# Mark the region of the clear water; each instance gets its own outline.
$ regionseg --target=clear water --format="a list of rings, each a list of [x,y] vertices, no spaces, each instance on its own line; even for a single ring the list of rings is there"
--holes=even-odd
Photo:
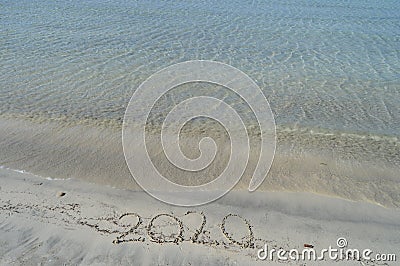
[[[92,117],[117,119],[121,118],[131,94],[142,81],[157,70],[174,63],[187,60],[200,59],[216,60],[230,64],[242,70],[255,79],[270,101],[278,124],[294,124],[339,130],[370,132],[398,137],[400,129],[400,3],[396,1],[296,1],[40,1],[1,1],[0,60],[0,114],[14,113],[55,117],[64,115],[74,118]]]
[[[400,32],[400,1],[289,0],[257,1],[98,1],[66,1],[16,1],[0,0],[0,117],[29,118],[34,121],[54,121],[60,124],[86,120],[95,126],[104,124],[117,128],[121,124],[124,112],[132,93],[151,74],[174,63],[197,59],[215,60],[229,64],[242,70],[257,82],[270,102],[278,127],[278,140],[295,144],[300,153],[316,147],[330,151],[335,149],[337,160],[380,161],[389,164],[389,170],[380,165],[373,174],[375,179],[382,178],[393,181],[386,187],[392,187],[395,193],[400,187],[397,175],[400,164]],[[61,165],[65,159],[77,158],[66,152],[58,161],[49,155],[49,150],[55,142],[42,137],[42,147],[36,139],[26,146],[28,132],[20,140],[12,139],[3,123],[2,139],[3,151],[0,160],[2,164],[9,165],[31,160],[56,160],[52,164],[33,167],[33,161],[25,166],[39,172]],[[115,143],[116,153],[120,154],[120,135],[111,138],[99,137]],[[400,198],[378,200],[367,196],[371,200],[399,205]],[[307,189],[343,195],[328,189],[314,189],[311,183],[321,180],[312,180]],[[287,172],[276,166],[276,176],[289,176]],[[342,172],[336,174],[343,177],[355,175],[353,171]],[[63,132],[52,130],[53,137]],[[289,186],[283,182],[276,189]],[[315,174],[306,170],[305,176]],[[33,155],[27,157],[24,149]],[[101,165],[100,159],[94,164]]]

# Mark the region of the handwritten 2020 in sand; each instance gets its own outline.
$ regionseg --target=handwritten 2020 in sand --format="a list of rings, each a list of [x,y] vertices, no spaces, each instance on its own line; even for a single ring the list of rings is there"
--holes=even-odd
[[[130,171],[135,180],[147,193],[160,200],[170,204],[184,206],[195,206],[211,202],[221,197],[234,187],[246,171],[252,177],[247,190],[252,191],[257,189],[266,177],[272,163],[276,146],[274,117],[267,99],[254,81],[243,72],[227,64],[211,61],[198,60],[179,63],[160,70],[148,78],[135,91],[127,107],[124,118],[122,133],[122,141],[125,158]],[[197,147],[191,146],[184,151],[182,147],[182,133],[187,124],[199,118],[212,120],[222,128],[223,135],[228,137],[230,144],[228,149],[225,142],[219,142],[212,138],[201,134],[201,139],[193,137],[191,141],[197,141]],[[236,110],[237,105],[230,104],[229,98],[210,95],[210,88],[204,96],[199,94],[195,83],[206,83],[222,87],[239,99],[242,105],[246,105],[254,120],[251,125],[245,115]],[[171,180],[168,176],[168,171],[187,179],[201,175],[203,171],[208,174],[207,169],[214,169],[218,172],[213,180],[200,184],[193,180],[189,184]],[[177,95],[184,99],[179,99],[172,93],[174,89],[185,85],[196,92]],[[151,131],[148,125],[159,118],[163,120],[159,129]],[[165,99],[173,107],[159,108],[158,103]],[[249,158],[256,153],[257,157],[253,166],[249,167]],[[197,150],[197,156],[186,156],[188,150]],[[218,164],[218,155],[228,159]],[[254,139],[250,138],[249,132],[256,132]],[[160,149],[154,149],[156,141]],[[167,162],[159,163],[162,159]],[[207,129],[201,129],[207,133]]]

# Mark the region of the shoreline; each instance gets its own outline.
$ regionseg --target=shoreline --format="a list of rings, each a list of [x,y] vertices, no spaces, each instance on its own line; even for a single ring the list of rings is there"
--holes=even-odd
[[[399,208],[400,204],[398,168],[400,163],[399,147],[396,143],[388,142],[379,139],[343,138],[327,135],[319,135],[311,136],[306,133],[298,133],[289,132],[283,141],[279,136],[274,160],[270,171],[263,184],[259,187],[260,191],[277,191],[308,192],[358,201],[365,201],[393,208]],[[49,176],[53,178],[65,179],[72,178],[102,185],[141,191],[140,187],[134,182],[126,164],[122,148],[121,134],[119,130],[82,125],[67,126],[56,123],[34,123],[24,120],[12,120],[0,119],[0,147],[3,151],[0,155],[0,166],[26,171],[41,176]],[[255,154],[251,155],[247,171],[233,190],[246,190],[251,176],[251,167],[255,167]],[[186,176],[174,175],[175,183],[184,182]],[[379,148],[376,154],[370,151],[375,146]],[[164,162],[161,157],[159,165],[164,168]],[[137,156],[145,156],[141,151],[137,151]],[[205,180],[211,175],[204,173]],[[216,165],[216,169],[225,167],[221,165]]]

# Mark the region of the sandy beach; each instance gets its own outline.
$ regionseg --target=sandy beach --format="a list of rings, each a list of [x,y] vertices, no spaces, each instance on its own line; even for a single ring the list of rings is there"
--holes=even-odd
[[[265,192],[261,193],[234,192],[208,205],[193,208],[175,207],[160,202],[141,192],[135,192],[87,183],[77,180],[55,180],[1,168],[0,213],[0,265],[119,265],[123,264],[144,265],[266,265],[397,265],[393,262],[332,260],[328,258],[322,261],[259,260],[256,252],[267,244],[271,248],[295,249],[303,250],[305,244],[312,245],[317,251],[330,246],[335,247],[338,238],[343,237],[348,241],[348,248],[370,249],[376,253],[396,254],[400,245],[400,212],[395,209],[389,209],[366,203],[349,201],[304,193]]]

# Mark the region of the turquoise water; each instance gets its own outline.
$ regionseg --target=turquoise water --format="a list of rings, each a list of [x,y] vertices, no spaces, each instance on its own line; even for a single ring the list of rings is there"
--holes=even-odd
[[[269,100],[276,117],[277,124],[307,126],[344,131],[380,134],[398,137],[400,129],[400,5],[398,1],[325,1],[39,1],[1,1],[0,28],[0,114],[14,114],[32,116],[110,119],[121,119],[129,98],[136,87],[155,71],[177,62],[198,59],[216,60],[230,64],[249,74],[263,90]]]
[[[277,124],[277,149],[271,171],[260,190],[285,190],[308,191],[360,200],[366,200],[389,206],[400,206],[400,184],[398,175],[400,164],[400,1],[339,1],[329,0],[307,1],[94,1],[0,1],[0,166],[29,171],[36,174],[58,178],[79,178],[124,188],[132,186],[132,180],[124,160],[121,141],[121,126],[125,110],[135,89],[153,73],[175,63],[196,59],[213,60],[229,64],[245,72],[258,84],[269,101]],[[246,116],[249,109],[236,98],[222,89],[186,91],[184,86],[166,95],[158,108],[163,115],[154,115],[156,132],[160,127],[156,119],[165,116],[166,104],[176,104],[191,95],[205,94],[218,97],[231,104]],[[199,133],[194,139],[209,133],[206,124],[201,121],[187,130]],[[258,160],[250,158],[247,178]],[[223,168],[223,161],[213,166],[218,174]],[[178,183],[187,175],[173,174]],[[161,158],[158,163],[160,169],[166,167]],[[76,127],[81,122],[89,127]],[[207,172],[206,179],[214,176]]]

